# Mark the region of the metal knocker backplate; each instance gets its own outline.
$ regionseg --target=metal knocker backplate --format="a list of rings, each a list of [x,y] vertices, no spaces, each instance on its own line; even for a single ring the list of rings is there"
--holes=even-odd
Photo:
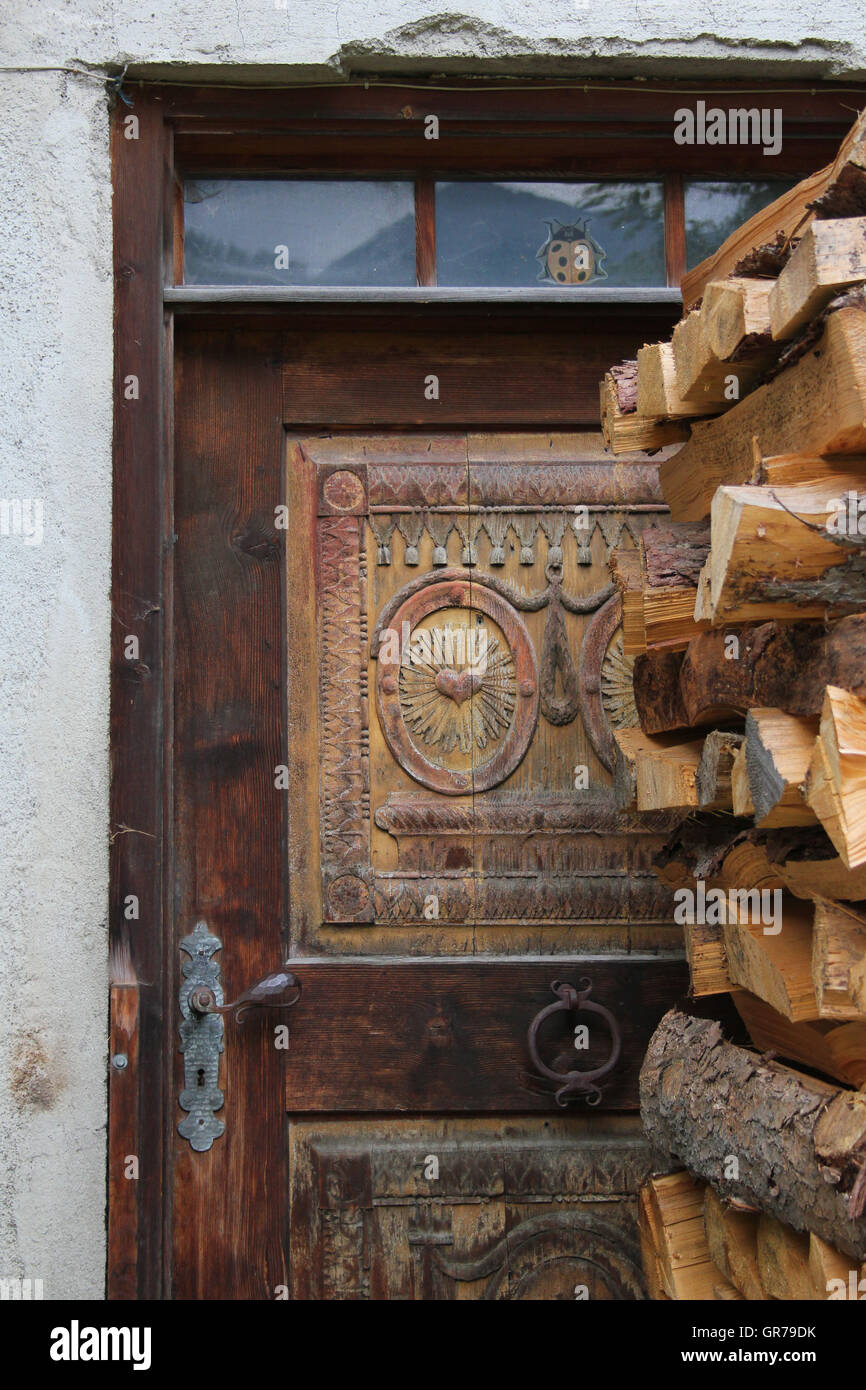
[[[598,1082],[612,1071],[620,1058],[622,1042],[619,1026],[615,1017],[609,1009],[589,998],[593,983],[584,976],[578,988],[566,982],[555,981],[550,985],[557,1001],[543,1008],[532,1021],[528,1034],[528,1047],[533,1064],[541,1075],[560,1084],[555,1093],[557,1103],[564,1107],[571,1098],[584,1097],[588,1105],[596,1105],[601,1101],[602,1091]],[[610,1033],[611,1045],[607,1061],[600,1066],[585,1071],[575,1068],[565,1071],[552,1069],[541,1058],[538,1048],[540,1031],[547,1019],[559,1012],[590,1012],[603,1019]]]

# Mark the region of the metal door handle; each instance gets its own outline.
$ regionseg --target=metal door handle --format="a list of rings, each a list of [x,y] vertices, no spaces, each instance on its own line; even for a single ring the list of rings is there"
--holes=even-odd
[[[190,991],[189,1000],[191,1010],[200,1015],[211,1013],[225,1014],[237,1008],[237,1021],[240,1025],[244,1016],[251,1008],[291,1008],[298,1002],[301,992],[300,982],[291,972],[281,971],[267,975],[243,992],[234,1000],[225,1004],[218,1004],[213,990],[207,986],[197,986]],[[284,998],[290,990],[295,990],[291,998]]]
[[[558,1001],[543,1008],[533,1019],[528,1032],[528,1045],[531,1059],[538,1072],[548,1079],[562,1083],[554,1095],[557,1103],[564,1107],[570,1098],[584,1095],[589,1105],[598,1105],[602,1092],[597,1083],[614,1068],[621,1054],[622,1039],[618,1023],[611,1011],[602,1005],[589,999],[592,988],[591,979],[583,977],[579,989],[566,982],[554,981],[550,986]],[[545,1021],[558,1012],[580,1010],[596,1014],[603,1018],[611,1034],[611,1049],[607,1061],[599,1067],[584,1071],[575,1068],[567,1071],[558,1071],[551,1068],[541,1059],[538,1049],[539,1033]]]
[[[221,941],[210,932],[205,922],[199,921],[192,932],[180,942],[181,949],[190,957],[182,966],[183,978],[179,991],[181,1051],[184,1059],[184,1087],[179,1098],[180,1107],[188,1113],[178,1125],[179,1132],[197,1152],[206,1152],[225,1131],[225,1122],[215,1116],[224,1104],[224,1095],[219,1086],[219,1058],[224,1048],[224,1014],[236,1009],[239,1025],[247,1010],[270,1008],[288,1009],[297,1003],[301,993],[301,984],[292,973],[285,970],[272,973],[257,982],[228,1004],[224,1002],[219,965],[212,957],[223,948]]]

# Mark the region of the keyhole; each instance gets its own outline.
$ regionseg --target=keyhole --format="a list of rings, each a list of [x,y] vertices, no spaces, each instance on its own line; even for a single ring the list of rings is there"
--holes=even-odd
[[[203,1068],[199,1068],[197,1072],[197,1087],[204,1087],[205,1083],[205,1071]]]

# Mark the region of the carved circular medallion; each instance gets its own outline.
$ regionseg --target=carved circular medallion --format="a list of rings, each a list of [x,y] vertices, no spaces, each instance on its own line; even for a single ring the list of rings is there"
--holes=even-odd
[[[324,498],[336,511],[349,511],[360,506],[364,499],[364,487],[357,475],[349,470],[339,470],[332,473],[325,479],[322,490]]]
[[[370,894],[366,883],[356,875],[344,874],[333,880],[328,886],[327,892],[329,908],[334,917],[347,920],[352,920],[365,910],[369,903]]]
[[[536,726],[538,711],[538,674],[535,654],[523,621],[510,604],[478,581],[454,580],[433,584],[408,597],[394,614],[387,632],[383,633],[378,652],[377,695],[380,720],[390,751],[408,774],[428,788],[453,796],[487,790],[508,778],[524,757]]]

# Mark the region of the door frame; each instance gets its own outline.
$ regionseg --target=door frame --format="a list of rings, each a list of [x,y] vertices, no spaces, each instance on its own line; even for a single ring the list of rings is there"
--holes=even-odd
[[[109,939],[111,958],[109,1094],[107,1297],[114,1299],[169,1298],[171,1227],[169,1163],[177,1106],[171,1083],[178,1017],[169,986],[174,977],[171,922],[172,860],[172,765],[173,326],[175,313],[196,311],[191,297],[172,288],[182,260],[182,174],[249,173],[390,174],[419,178],[419,206],[430,212],[433,178],[451,172],[506,177],[635,177],[666,169],[667,284],[675,287],[683,269],[682,176],[746,176],[769,171],[754,148],[675,146],[671,139],[673,113],[684,100],[764,95],[785,112],[786,142],[770,173],[802,176],[828,162],[851,123],[853,105],[864,87],[702,83],[699,90],[671,82],[492,81],[452,78],[444,90],[432,82],[357,82],[232,90],[188,84],[126,83],[111,120],[115,305],[111,672],[111,750]],[[448,144],[423,139],[424,117],[432,105],[456,138]],[[212,294],[207,309],[244,317],[252,307],[225,294]],[[357,292],[354,312],[381,306],[381,294]],[[429,284],[430,248],[419,244],[420,283]],[[483,291],[466,296],[477,309],[502,296]],[[127,1177],[129,1156],[138,1158],[138,1179]],[[138,918],[127,919],[131,897],[137,899]],[[306,296],[326,307],[329,296]],[[561,304],[539,312],[562,313]],[[266,311],[287,312],[275,302]]]

